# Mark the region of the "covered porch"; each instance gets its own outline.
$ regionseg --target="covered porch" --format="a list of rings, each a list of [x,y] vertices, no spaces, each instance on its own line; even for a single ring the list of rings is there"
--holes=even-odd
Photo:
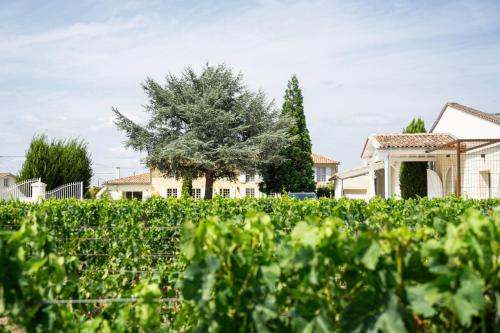
[[[366,173],[368,177],[367,194],[368,199],[377,196],[388,198],[394,197],[401,198],[400,183],[400,170],[402,162],[424,162],[433,165],[436,161],[436,153],[432,150],[455,141],[454,138],[448,134],[424,133],[420,134],[383,134],[371,136],[367,139],[361,155],[365,165]],[[435,181],[440,177],[430,168],[427,169],[427,179],[428,197],[437,197],[442,196],[442,189]]]

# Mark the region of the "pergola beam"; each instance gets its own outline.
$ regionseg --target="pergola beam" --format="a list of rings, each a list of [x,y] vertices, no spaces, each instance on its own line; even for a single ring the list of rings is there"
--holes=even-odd
[[[500,143],[500,139],[494,139],[490,140],[477,146],[471,147],[472,148],[467,148],[463,151],[466,152],[477,149],[490,145],[496,143]]]

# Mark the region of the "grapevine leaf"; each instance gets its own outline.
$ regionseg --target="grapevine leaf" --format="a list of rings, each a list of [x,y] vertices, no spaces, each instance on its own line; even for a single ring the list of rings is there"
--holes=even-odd
[[[380,254],[381,254],[381,250],[378,244],[374,241],[373,240],[370,246],[364,254],[361,260],[361,261],[365,266],[366,267],[371,270],[374,270],[378,262]]]
[[[478,315],[484,308],[484,299],[483,295],[484,287],[484,281],[480,278],[477,277],[468,271],[464,271],[460,279],[460,287],[453,296],[452,294],[450,305],[451,307],[457,315],[461,324],[466,326],[470,325],[471,319],[473,316]]]
[[[415,313],[420,314],[426,317],[433,316],[436,312],[432,306],[432,302],[428,299],[427,294],[428,291],[425,285],[416,285],[418,286],[407,287],[406,289],[409,302],[412,309]]]
[[[268,285],[269,288],[274,288],[277,281],[278,281],[280,274],[280,269],[279,265],[275,264],[268,266],[262,266],[261,269],[264,282]]]

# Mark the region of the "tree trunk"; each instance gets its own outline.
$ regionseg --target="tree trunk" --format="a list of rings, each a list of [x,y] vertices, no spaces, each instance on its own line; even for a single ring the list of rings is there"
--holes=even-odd
[[[213,185],[214,181],[212,173],[209,171],[208,170],[205,174],[205,181],[206,179],[205,188],[205,192],[204,199],[209,200],[211,200],[213,196]]]

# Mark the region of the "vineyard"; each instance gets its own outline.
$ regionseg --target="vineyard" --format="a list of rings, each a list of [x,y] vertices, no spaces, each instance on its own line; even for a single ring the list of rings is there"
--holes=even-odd
[[[35,205],[18,202],[0,202],[0,332],[15,329],[27,332],[400,332],[497,332],[500,325],[500,200],[435,199],[407,200],[373,200],[368,203],[356,200],[295,200],[284,197],[279,199],[215,199],[211,201],[186,199],[151,199],[147,201],[102,201],[50,200]]]

